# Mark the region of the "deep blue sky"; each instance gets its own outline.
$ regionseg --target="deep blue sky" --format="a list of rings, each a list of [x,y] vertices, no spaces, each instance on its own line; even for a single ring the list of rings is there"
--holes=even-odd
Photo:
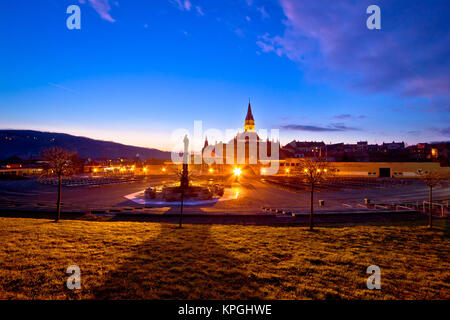
[[[237,0],[219,1],[197,0],[156,0],[152,1],[122,0],[42,0],[38,1],[9,0],[0,2],[0,128],[34,129],[69,133],[142,146],[171,149],[170,134],[177,128],[192,130],[194,120],[202,120],[204,129],[242,128],[248,101],[250,97],[257,128],[279,128],[282,142],[286,143],[293,139],[351,143],[361,140],[380,143],[384,141],[404,141],[410,144],[436,140],[450,140],[450,76],[450,17],[448,1],[375,1]],[[75,3],[81,7],[81,30],[67,30],[66,25],[66,7]],[[366,25],[366,7],[375,3],[381,7],[381,30],[367,30]]]

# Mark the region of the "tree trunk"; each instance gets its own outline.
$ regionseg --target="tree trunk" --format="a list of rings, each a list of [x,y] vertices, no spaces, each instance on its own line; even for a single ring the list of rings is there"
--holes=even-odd
[[[432,226],[432,186],[429,186],[429,228],[433,227]]]
[[[61,190],[62,178],[60,174],[58,177],[58,191],[57,202],[56,217],[55,222],[58,222],[60,219],[61,200]]]
[[[310,212],[310,219],[309,219],[310,225],[310,229],[312,232],[313,228],[313,203],[314,199],[313,201],[314,189],[314,184],[311,184],[311,195]]]
[[[182,188],[181,195],[181,204],[180,215],[179,224],[179,228],[182,228],[182,217],[183,211],[184,195],[184,188]]]

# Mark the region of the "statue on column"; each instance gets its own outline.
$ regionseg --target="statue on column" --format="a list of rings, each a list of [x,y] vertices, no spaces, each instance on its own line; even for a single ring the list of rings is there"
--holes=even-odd
[[[182,171],[180,181],[180,186],[182,190],[186,190],[189,186],[188,167],[190,153],[189,152],[189,140],[186,134],[183,141],[184,143],[184,149],[183,158]]]
[[[182,170],[180,180],[181,201],[180,212],[179,224],[179,228],[182,228],[182,224],[183,208],[185,192],[186,192],[189,186],[188,166],[190,154],[189,151],[189,140],[186,134],[183,141],[184,143],[184,148],[183,159]]]

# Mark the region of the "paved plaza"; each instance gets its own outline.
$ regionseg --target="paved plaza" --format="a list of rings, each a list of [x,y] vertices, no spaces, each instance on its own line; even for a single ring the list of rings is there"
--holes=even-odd
[[[197,204],[188,201],[183,211],[187,215],[206,215],[210,216],[227,215],[281,215],[282,211],[301,215],[308,214],[310,206],[310,193],[306,190],[290,190],[271,183],[263,179],[254,177],[250,178],[242,177],[237,182],[230,176],[224,183],[230,187],[224,192],[227,196],[226,201],[210,201]],[[78,187],[64,187],[62,195],[63,212],[68,212],[80,210],[90,211],[99,214],[113,215],[118,213],[134,215],[154,214],[163,215],[178,214],[180,206],[176,203],[142,203],[132,198],[138,195],[142,196],[143,190],[150,186],[156,186],[174,182],[176,176],[154,176],[140,181],[121,184]],[[315,193],[315,214],[338,214],[383,212],[382,204],[421,204],[428,196],[428,188],[420,181],[415,180],[407,184],[382,184],[369,186],[341,188],[337,190],[320,190]],[[0,204],[1,208],[32,209],[53,209],[56,197],[56,187],[39,183],[34,179],[28,180],[0,181]],[[450,188],[447,186],[434,189],[434,200],[448,200],[450,196]],[[367,209],[364,203],[366,197],[374,204],[381,204],[376,208]],[[317,200],[324,200],[325,205],[319,208]],[[212,177],[203,183],[216,183]]]

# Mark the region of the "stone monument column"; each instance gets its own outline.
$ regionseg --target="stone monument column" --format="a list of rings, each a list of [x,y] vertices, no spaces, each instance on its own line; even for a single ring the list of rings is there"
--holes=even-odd
[[[188,171],[189,155],[190,157],[189,148],[189,140],[186,134],[183,141],[184,143],[184,150],[183,157],[182,172],[180,182],[180,186],[184,191],[189,185]]]

